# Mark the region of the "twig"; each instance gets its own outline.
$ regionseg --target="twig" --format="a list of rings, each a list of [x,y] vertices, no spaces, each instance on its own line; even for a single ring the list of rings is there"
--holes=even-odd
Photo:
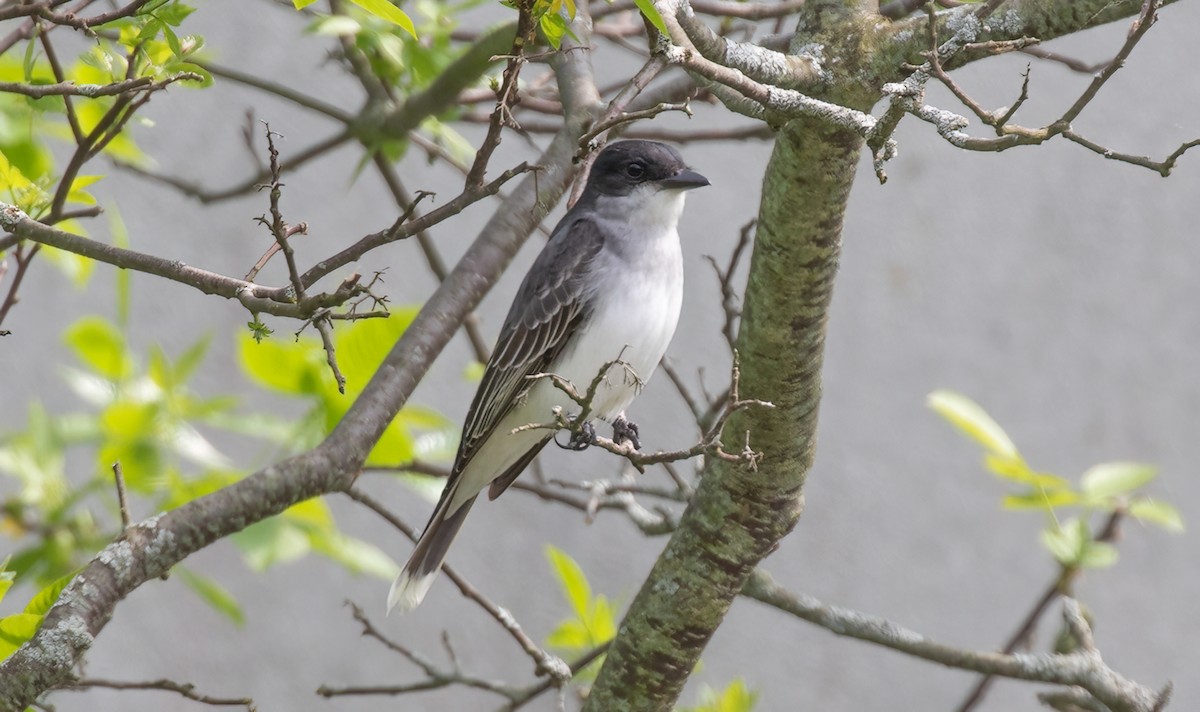
[[[241,183],[222,189],[210,190],[186,179],[156,172],[137,165],[114,159],[115,165],[133,174],[170,186],[185,195],[193,198],[204,204],[216,203],[248,194],[270,177],[269,171],[261,170]],[[281,164],[281,173],[291,172],[350,141],[354,136],[350,129],[344,128],[336,133],[295,154],[292,158]]]
[[[205,293],[237,300],[251,312],[306,319],[321,309],[343,304],[362,293],[362,289],[350,281],[343,282],[335,291],[316,294],[297,300],[290,296],[290,289],[269,288],[187,265],[181,262],[110,245],[59,230],[30,218],[15,206],[0,203],[0,228],[12,233],[21,239],[48,245],[118,267],[147,273],[193,287]]]
[[[725,451],[722,441],[723,431],[726,422],[733,413],[749,407],[774,408],[770,402],[753,399],[742,399],[739,394],[740,366],[736,350],[733,360],[730,390],[717,417],[707,432],[703,433],[698,443],[687,449],[644,454],[634,449],[632,443],[625,441],[619,444],[610,439],[596,435],[591,443],[609,452],[625,458],[634,468],[643,473],[647,466],[689,459],[702,455],[714,456],[726,461],[743,463],[753,471],[763,455],[749,447],[749,433],[746,433],[746,445],[738,452]],[[628,364],[618,359],[606,363],[582,394],[571,382],[554,373],[538,373],[526,377],[532,380],[546,379],[582,408],[580,413],[570,417],[557,405],[552,412],[553,420],[545,423],[530,423],[515,428],[513,432],[542,429],[551,430],[563,430],[575,434],[581,434],[591,412],[591,405],[599,385],[606,380],[610,369],[619,365],[636,380],[637,375]]]
[[[102,688],[120,690],[157,690],[173,692],[187,699],[213,706],[241,706],[252,712],[256,710],[255,704],[251,698],[220,698],[197,693],[193,683],[179,683],[164,679],[144,682],[118,681],[90,678],[77,679],[60,689],[70,691],[81,691],[94,688]]]
[[[571,677],[570,668],[560,659],[544,651],[527,635],[509,612],[491,601],[448,565],[443,564],[442,571],[455,585],[463,596],[473,601],[482,608],[507,631],[534,662],[536,675],[547,674],[563,683]],[[384,507],[376,500],[355,487],[350,487],[345,490],[346,495],[367,507],[384,519],[415,543],[419,538],[414,530]]]
[[[1061,597],[1072,595],[1073,584],[1080,572],[1078,567],[1061,565],[1059,573],[1038,599],[1001,650],[1005,654],[1011,654],[1027,646],[1041,619],[1052,604]],[[993,675],[983,675],[957,708],[955,712],[970,712],[982,701],[993,681]],[[1123,509],[1118,508],[1112,512],[1094,540],[1101,543],[1111,543],[1118,538],[1120,524],[1125,513]]]
[[[122,467],[119,461],[113,463],[112,467],[115,483],[122,526],[122,530],[126,530],[130,527],[131,519]]]
[[[879,617],[826,605],[809,596],[792,592],[779,585],[763,570],[755,569],[742,592],[744,595],[818,625],[836,634],[877,644],[925,660],[956,668],[1023,680],[1079,687],[1087,690],[1091,697],[1116,710],[1127,712],[1153,712],[1161,698],[1159,694],[1119,674],[1107,666],[1095,650],[1082,650],[1068,654],[1017,655],[967,650],[945,645]],[[1072,599],[1065,599],[1064,614],[1071,625],[1090,636],[1090,628],[1080,613],[1079,604]]]
[[[746,248],[750,243],[757,220],[753,218],[739,230],[739,237],[724,270],[712,256],[706,256],[717,275],[721,293],[724,318],[722,333],[731,352],[736,349],[737,323],[741,316],[738,293],[733,284],[733,278]]]
[[[211,73],[212,75],[274,95],[348,125],[354,121],[354,116],[333,105],[297,91],[283,84],[266,80],[256,75],[242,72],[236,69],[216,64],[206,60],[198,60],[192,59],[193,63]]]
[[[666,112],[678,111],[685,114],[690,118],[694,115],[688,101],[669,103],[665,102],[646,109],[624,112],[597,122],[592,128],[581,137],[580,144],[585,155],[597,150],[604,143],[595,141],[600,135],[618,126],[644,119],[650,119]]]
[[[1121,66],[1155,21],[1162,0],[1145,0],[1138,16],[1133,22],[1125,42],[1112,61],[1106,63],[1100,72],[1060,118],[1040,128],[1031,128],[1006,123],[1027,96],[1028,74],[1024,77],[1021,96],[1013,107],[1003,112],[988,112],[956,84],[942,66],[942,62],[965,48],[974,46],[971,27],[965,26],[950,40],[938,47],[933,19],[925,22],[933,49],[924,53],[929,61],[917,68],[904,83],[885,85],[884,92],[892,96],[892,103],[868,141],[876,152],[876,168],[882,180],[886,180],[881,167],[884,160],[895,154],[886,154],[875,146],[882,136],[890,136],[901,114],[907,112],[934,126],[942,137],[956,147],[976,151],[1000,152],[1017,146],[1041,144],[1057,136],[1061,136],[1107,158],[1150,169],[1165,177],[1172,171],[1179,157],[1200,144],[1200,139],[1185,142],[1164,160],[1155,161],[1147,157],[1118,152],[1095,143],[1073,131],[1072,123],[1089,104],[1108,80]],[[973,137],[963,131],[968,124],[967,118],[922,103],[924,81],[933,76],[940,81],[985,124],[995,129],[998,137],[993,139]]]
[[[491,692],[513,701],[520,692],[507,685],[463,674],[456,669],[449,672],[440,669],[430,661],[411,649],[383,635],[356,604],[346,600],[355,620],[363,626],[363,635],[377,640],[390,650],[401,655],[425,672],[427,679],[413,684],[392,686],[376,686],[335,688],[322,684],[315,693],[326,698],[338,696],[365,695],[395,695],[441,688],[453,685],[461,685]]]
[[[1077,72],[1090,75],[1094,75],[1112,63],[1112,59],[1092,64],[1050,51],[1042,47],[1035,46],[1021,49],[1022,52],[1034,57],[1061,64]]]
[[[486,135],[477,152],[473,163],[466,177],[466,190],[473,190],[482,187],[489,160],[501,140],[501,129],[506,125],[517,125],[512,118],[510,106],[516,95],[517,80],[522,66],[526,62],[525,53],[526,47],[534,42],[537,25],[533,17],[534,0],[517,0],[516,5],[518,16],[517,26],[507,64],[503,73],[500,87],[497,93],[496,104],[491,116]]]
[[[415,198],[410,196],[401,181],[394,168],[382,154],[376,154],[374,161],[376,167],[398,206],[405,210],[400,222],[406,222],[418,213],[417,206],[425,198],[434,195],[428,191],[418,190]],[[429,268],[439,283],[444,281],[449,273],[440,252],[426,230],[420,230],[415,233],[417,242]],[[472,313],[463,320],[463,328],[473,349],[476,360],[485,364],[489,356],[489,349],[479,330],[477,317]]]
[[[269,167],[271,182],[263,187],[269,188],[270,221],[260,217],[259,222],[267,225],[285,259],[290,282],[296,301],[304,300],[307,296],[289,239],[293,235],[307,233],[307,224],[303,222],[293,227],[285,222],[279,205],[282,193],[281,170],[278,151],[273,138],[280,135],[271,130],[265,121],[264,126],[269,156]],[[344,395],[346,380],[338,366],[332,334],[332,325],[327,308],[314,313],[306,323],[312,323],[320,335],[328,365],[334,377],[339,393]],[[357,272],[348,279],[348,286],[352,289],[357,286],[359,276]],[[269,259],[269,253],[260,262]]]
[[[0,82],[0,92],[19,94],[36,99],[51,96],[78,96],[90,98],[118,95],[130,91],[137,90],[147,87],[154,81],[152,77],[140,77],[107,84],[76,84],[70,81],[52,84],[30,84],[11,82]]]

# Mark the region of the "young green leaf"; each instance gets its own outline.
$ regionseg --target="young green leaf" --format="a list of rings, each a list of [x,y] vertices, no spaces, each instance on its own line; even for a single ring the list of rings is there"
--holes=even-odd
[[[213,579],[202,575],[182,566],[178,565],[172,570],[194,593],[211,606],[215,610],[225,616],[238,627],[243,627],[245,620],[244,613],[237,601],[230,592]]]
[[[40,616],[44,616],[58,599],[62,592],[74,577],[75,571],[55,580],[36,594],[27,605],[23,612],[29,614]]]
[[[1104,542],[1090,542],[1082,553],[1078,563],[1080,567],[1095,569],[1112,567],[1118,560],[1118,552],[1115,546]]]
[[[19,613],[0,619],[0,661],[6,659],[22,645],[34,636],[41,624],[43,616],[25,613]]]
[[[124,337],[113,324],[99,317],[86,317],[75,322],[67,331],[65,337],[66,342],[75,352],[77,357],[101,375],[113,380],[120,380],[131,374],[133,367],[132,360],[128,353]]]
[[[15,572],[5,570],[11,557],[6,557],[4,561],[0,566],[0,601],[2,601],[8,590],[12,587],[15,577]]]
[[[402,28],[414,38],[416,38],[415,26],[409,16],[387,0],[350,0],[356,5],[371,14],[394,24]]]
[[[1177,509],[1172,505],[1166,502],[1156,500],[1139,498],[1131,502],[1129,506],[1129,514],[1142,521],[1155,524],[1169,531],[1181,534],[1185,529],[1183,518]]]
[[[241,550],[244,560],[251,569],[261,571],[276,564],[289,562],[302,557],[310,551],[310,538],[301,528],[278,515],[251,525],[244,530],[231,536],[235,544]]]
[[[939,390],[930,394],[927,399],[927,405],[962,432],[975,440],[993,454],[1005,458],[1013,459],[1018,457],[1017,449],[1005,431],[988,415],[984,409],[965,396],[951,391]]]
[[[559,581],[561,589],[577,616],[581,619],[588,618],[591,595],[590,586],[582,570],[574,559],[561,550],[551,545],[546,545],[546,554],[552,569]]]
[[[707,686],[701,690],[699,706],[683,708],[678,712],[751,712],[755,705],[759,695],[758,691],[749,689],[743,679],[737,678],[719,693]]]
[[[1091,542],[1091,535],[1086,523],[1080,519],[1072,519],[1054,527],[1046,529],[1041,532],[1041,542],[1062,565],[1073,566],[1078,565],[1086,547]]]
[[[651,0],[634,0],[636,5],[641,12],[654,26],[658,31],[664,35],[668,35],[668,31],[664,20]]]
[[[1067,490],[1054,490],[1038,489],[1019,494],[1005,496],[1002,500],[1002,505],[1005,509],[1018,510],[1040,509],[1049,510],[1059,507],[1074,505],[1079,503],[1081,498],[1077,493]]]
[[[301,10],[315,3],[317,0],[293,0],[293,5],[296,10]]]
[[[1103,499],[1130,493],[1142,487],[1157,476],[1157,467],[1145,464],[1126,462],[1113,462],[1095,465],[1085,472],[1081,479],[1081,486],[1085,495],[1095,499]]]
[[[985,467],[1001,478],[1006,479],[1036,487],[1048,489],[1070,489],[1070,482],[1063,478],[1049,473],[1040,473],[1033,470],[1020,456],[1008,457],[988,453],[985,457]]]
[[[369,543],[340,533],[335,531],[309,538],[314,551],[339,563],[354,574],[364,573],[388,581],[395,579],[400,573],[400,566],[381,549]]]

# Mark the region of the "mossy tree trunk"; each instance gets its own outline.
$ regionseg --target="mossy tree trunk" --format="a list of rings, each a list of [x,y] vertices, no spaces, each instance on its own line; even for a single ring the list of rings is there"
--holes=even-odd
[[[680,525],[635,599],[585,705],[585,711],[666,710],[673,704],[707,643],[755,567],[795,525],[803,506],[803,485],[814,458],[827,315],[838,264],[845,210],[862,143],[855,133],[813,120],[796,120],[780,131],[766,172],[742,320],[737,342],[741,361],[741,395],[771,401],[776,408],[753,408],[737,412],[725,429],[725,450],[740,451],[749,432],[751,447],[764,453],[757,469],[711,457],[698,490]]]

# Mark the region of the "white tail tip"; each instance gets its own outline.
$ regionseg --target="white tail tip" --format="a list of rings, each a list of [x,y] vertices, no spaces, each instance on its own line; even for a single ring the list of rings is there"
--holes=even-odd
[[[420,604],[432,585],[437,575],[437,571],[422,575],[416,578],[411,578],[409,570],[404,570],[392,585],[388,597],[388,614],[395,612],[402,614],[413,610]]]

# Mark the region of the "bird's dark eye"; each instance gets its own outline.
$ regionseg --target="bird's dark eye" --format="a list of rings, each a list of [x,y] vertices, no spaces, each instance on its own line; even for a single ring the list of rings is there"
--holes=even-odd
[[[632,162],[626,166],[625,171],[630,178],[639,179],[644,176],[646,169],[643,163],[637,162]]]

